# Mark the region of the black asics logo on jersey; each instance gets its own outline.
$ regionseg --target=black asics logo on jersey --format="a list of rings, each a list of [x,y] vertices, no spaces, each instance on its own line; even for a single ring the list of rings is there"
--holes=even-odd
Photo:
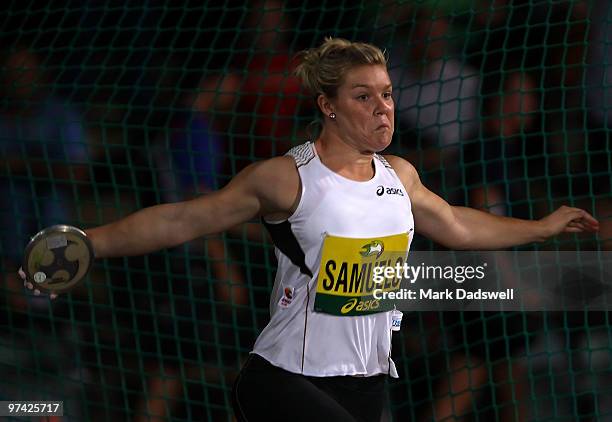
[[[386,194],[391,195],[397,195],[404,196],[403,191],[399,188],[388,187],[386,188],[381,185],[377,187],[376,194],[379,196],[381,196],[386,193]]]

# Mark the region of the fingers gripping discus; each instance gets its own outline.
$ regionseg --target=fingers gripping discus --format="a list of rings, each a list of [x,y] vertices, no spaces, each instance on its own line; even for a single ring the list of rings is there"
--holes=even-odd
[[[35,235],[27,245],[24,256],[23,267],[27,281],[31,282],[37,289],[50,293],[59,293],[67,291],[73,288],[86,276],[90,269],[94,259],[93,247],[85,232],[75,227],[66,225],[56,225],[44,229]]]

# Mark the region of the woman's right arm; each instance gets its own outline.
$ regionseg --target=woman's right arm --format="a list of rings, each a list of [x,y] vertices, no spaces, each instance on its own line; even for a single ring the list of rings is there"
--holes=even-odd
[[[148,254],[154,251],[175,246],[205,235],[224,231],[238,224],[248,221],[257,216],[276,213],[289,213],[295,204],[299,189],[299,178],[293,159],[289,157],[278,157],[250,165],[233,178],[227,186],[220,190],[188,201],[159,205],[143,209],[115,222],[85,231],[93,244],[95,256],[99,258]]]

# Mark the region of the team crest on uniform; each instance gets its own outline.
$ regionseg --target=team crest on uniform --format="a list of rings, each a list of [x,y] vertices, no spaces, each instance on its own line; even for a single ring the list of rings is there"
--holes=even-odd
[[[376,255],[378,259],[384,251],[384,243],[379,240],[374,240],[369,243],[364,245],[363,245],[360,251],[360,255],[365,258],[374,255]]]
[[[294,296],[294,287],[285,287],[283,292],[283,296],[281,298],[279,302],[279,306],[286,308],[291,304]]]

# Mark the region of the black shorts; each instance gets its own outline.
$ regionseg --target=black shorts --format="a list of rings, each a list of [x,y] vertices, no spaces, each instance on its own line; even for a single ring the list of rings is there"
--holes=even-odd
[[[257,354],[251,354],[235,382],[232,396],[234,411],[239,422],[271,421],[319,421],[328,420],[336,422],[380,422],[385,396],[386,374],[369,377],[338,376],[330,377],[311,377],[293,373],[274,366]]]

